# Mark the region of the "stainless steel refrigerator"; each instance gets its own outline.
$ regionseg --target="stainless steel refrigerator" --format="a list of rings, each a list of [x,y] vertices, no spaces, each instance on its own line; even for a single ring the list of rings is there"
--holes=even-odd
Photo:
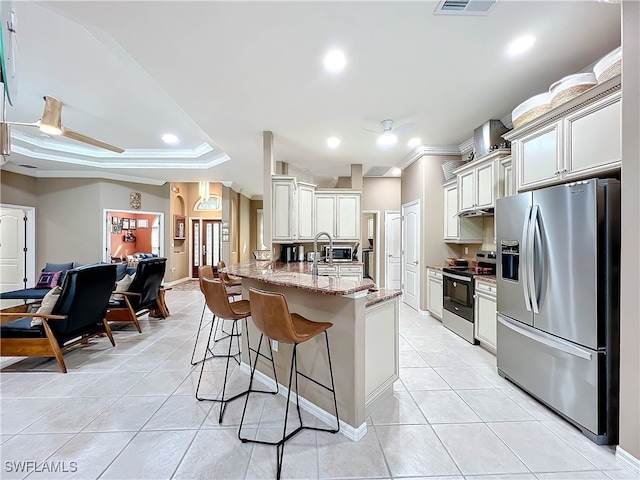
[[[585,435],[598,444],[617,444],[618,422],[619,353],[620,188],[620,182],[612,179],[591,179],[515,195],[497,200],[495,214],[498,254],[497,285],[497,367],[500,374],[543,402],[577,426]]]

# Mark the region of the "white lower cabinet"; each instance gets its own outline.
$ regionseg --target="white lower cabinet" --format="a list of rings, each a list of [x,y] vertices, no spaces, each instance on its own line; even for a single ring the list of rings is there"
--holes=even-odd
[[[474,312],[475,338],[480,341],[483,346],[494,353],[496,352],[497,322],[497,318],[496,295],[497,289],[496,285],[482,282],[476,279],[475,284],[475,299]]]
[[[324,276],[346,278],[362,281],[363,277],[363,265],[340,264],[334,263],[334,265],[330,266],[326,264],[318,264],[318,274]]]
[[[443,283],[442,274],[439,270],[427,269],[427,308],[431,315],[441,320],[442,319],[443,301]]]
[[[344,265],[340,264],[342,265],[338,265],[338,276],[341,278],[350,278],[354,280],[362,281],[363,277],[363,265]]]

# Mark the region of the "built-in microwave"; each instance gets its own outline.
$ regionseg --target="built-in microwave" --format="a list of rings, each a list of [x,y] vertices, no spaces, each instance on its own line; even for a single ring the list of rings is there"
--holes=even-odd
[[[338,262],[348,262],[352,261],[353,247],[348,245],[333,245],[333,261]],[[328,257],[327,253],[329,249],[328,245],[323,246],[323,247],[323,255],[327,261]]]

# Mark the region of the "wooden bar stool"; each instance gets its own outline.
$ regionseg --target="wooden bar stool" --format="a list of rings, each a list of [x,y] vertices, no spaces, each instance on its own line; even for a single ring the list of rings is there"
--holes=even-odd
[[[192,366],[213,357],[225,357],[228,355],[222,354],[214,354],[210,344],[211,338],[211,333],[202,359],[194,362],[195,354],[201,330],[202,331],[205,312],[207,308],[207,303],[205,299],[194,345],[190,362]],[[234,336],[236,337],[238,350],[233,356],[237,363],[240,363],[237,357],[240,351],[239,334],[231,336],[231,333],[224,330],[223,320],[218,319],[218,321],[215,325],[213,336],[213,341],[214,345],[218,342]],[[206,265],[198,267],[198,276],[200,289],[204,296],[204,291],[201,279],[206,278],[212,280],[215,278],[212,266]],[[228,297],[234,297],[242,294],[241,287],[235,286],[229,287],[225,287]],[[216,317],[212,312],[213,316],[211,322],[216,322]],[[222,332],[222,336],[217,336],[219,331]]]
[[[231,333],[231,337],[240,335],[238,321],[244,320],[246,331],[248,326],[247,319],[251,314],[250,303],[246,300],[242,300],[234,302],[229,302],[228,296],[224,284],[219,280],[202,277],[201,282],[207,306],[219,320],[229,320],[233,322]],[[232,340],[230,341],[228,351],[224,378],[221,395],[217,398],[208,398],[199,396],[199,390],[204,370],[205,361],[201,362],[201,369],[195,395],[198,400],[207,400],[221,403],[219,418],[221,424],[226,407],[228,403],[251,392],[277,394],[278,388],[276,382],[276,391],[271,391],[253,390],[251,385],[244,391],[225,399],[226,384],[229,374],[229,361],[232,356],[231,351]],[[251,366],[251,349],[249,343],[249,338],[247,334],[247,351],[249,362]],[[273,356],[271,353],[271,360],[274,376],[276,376],[275,364],[273,360]],[[209,344],[213,330],[213,321],[212,323],[207,344]],[[264,354],[263,357],[267,358]]]
[[[250,288],[250,299],[253,322],[261,333],[258,348],[258,352],[265,335],[271,341],[293,344],[290,372],[282,438],[276,442],[246,439],[242,435],[242,428],[249,397],[249,393],[246,398],[238,434],[239,438],[243,443],[247,442],[276,445],[277,463],[277,479],[281,476],[285,442],[303,429],[329,432],[336,434],[339,430],[339,419],[327,330],[334,324],[327,322],[317,322],[311,321],[295,313],[290,314],[284,294]],[[299,404],[298,385],[298,376],[301,376],[332,393],[335,411],[337,428],[333,429],[303,426]],[[297,364],[297,345],[307,341],[324,332],[331,383],[331,387],[325,385],[298,371]],[[300,426],[287,435],[287,421],[294,370],[295,374],[296,405]],[[251,392],[257,361],[257,356],[251,368],[251,374],[249,388]]]

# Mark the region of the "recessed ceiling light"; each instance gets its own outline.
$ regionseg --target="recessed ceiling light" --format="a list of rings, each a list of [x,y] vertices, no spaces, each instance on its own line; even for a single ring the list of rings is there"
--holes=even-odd
[[[535,42],[535,38],[531,35],[527,35],[519,37],[510,43],[507,49],[507,53],[511,56],[515,56],[523,53],[532,47]]]
[[[414,137],[409,140],[407,144],[410,148],[414,148],[421,144],[422,142],[420,138],[416,137]]]
[[[395,134],[391,133],[386,133],[380,135],[377,140],[377,143],[379,146],[386,147],[394,145],[397,143],[397,137]]]
[[[162,140],[166,143],[172,145],[176,144],[180,141],[176,135],[168,133],[166,133],[162,136]]]
[[[393,167],[390,172],[390,174],[396,176],[400,176],[402,172],[400,168],[398,167]]]
[[[346,58],[343,52],[339,50],[330,50],[325,56],[323,61],[325,69],[331,73],[339,73],[343,71],[346,65]]]
[[[335,149],[340,145],[341,141],[338,137],[329,137],[327,140],[327,146],[331,149]]]

